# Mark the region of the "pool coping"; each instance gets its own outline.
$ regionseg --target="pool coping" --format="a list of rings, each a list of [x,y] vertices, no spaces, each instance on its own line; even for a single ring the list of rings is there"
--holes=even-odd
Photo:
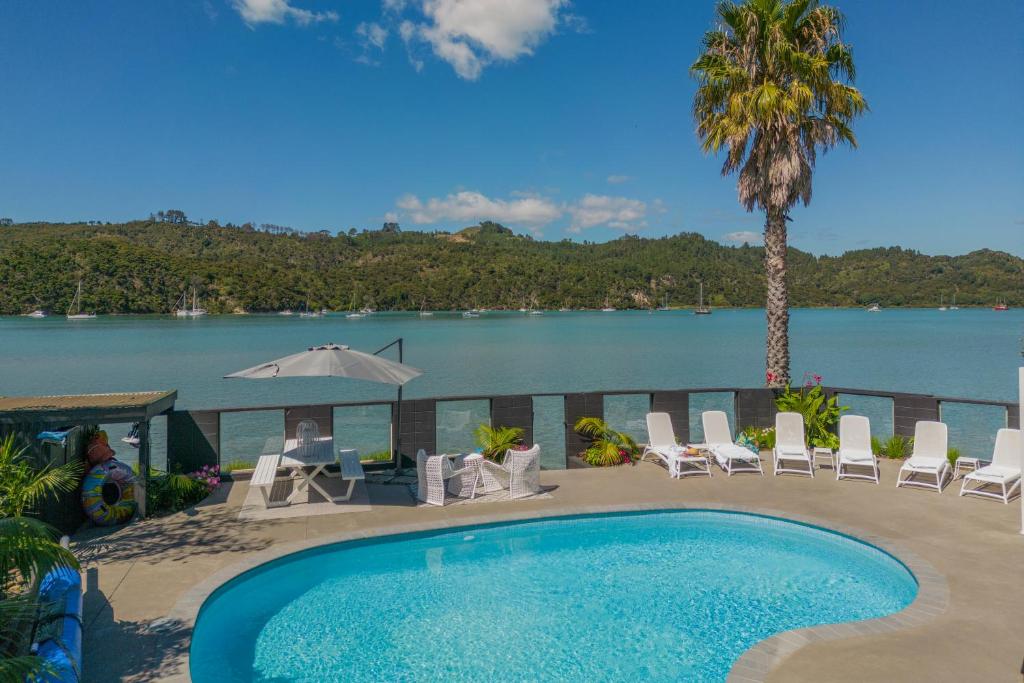
[[[898,612],[874,619],[814,626],[780,632],[754,644],[735,660],[726,679],[726,683],[761,683],[782,662],[808,644],[862,636],[879,635],[923,625],[945,613],[949,605],[949,587],[945,578],[932,564],[898,542],[857,528],[811,516],[754,506],[704,504],[690,506],[659,503],[567,506],[558,510],[525,510],[453,519],[437,519],[423,522],[390,524],[329,534],[282,544],[260,551],[214,572],[184,593],[164,618],[150,623],[150,632],[159,634],[164,624],[182,627],[187,630],[187,642],[181,655],[171,665],[179,671],[162,679],[174,683],[190,681],[189,660],[192,633],[201,607],[212,594],[229,581],[253,569],[292,554],[328,545],[350,541],[489,524],[593,514],[652,511],[717,511],[756,514],[810,525],[845,535],[874,546],[896,558],[912,573],[918,584],[917,596],[909,605]]]

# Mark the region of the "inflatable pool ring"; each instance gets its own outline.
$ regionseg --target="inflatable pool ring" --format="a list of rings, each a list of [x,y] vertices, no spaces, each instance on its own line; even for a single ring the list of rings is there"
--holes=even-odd
[[[134,489],[134,476],[130,467],[114,458],[93,467],[83,480],[82,502],[85,513],[96,524],[105,526],[123,523],[131,519],[137,511]]]

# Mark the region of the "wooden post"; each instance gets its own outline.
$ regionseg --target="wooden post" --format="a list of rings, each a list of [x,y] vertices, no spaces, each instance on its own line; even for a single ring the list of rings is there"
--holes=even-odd
[[[139,518],[145,518],[147,512],[146,507],[146,493],[148,489],[150,467],[151,463],[150,437],[149,430],[150,424],[148,419],[139,423],[138,432],[139,443],[138,450],[138,459],[140,475],[139,478],[139,485],[136,489],[136,498],[138,509]]]

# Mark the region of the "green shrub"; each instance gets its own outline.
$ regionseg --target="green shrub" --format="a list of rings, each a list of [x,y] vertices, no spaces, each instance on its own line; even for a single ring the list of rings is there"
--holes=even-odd
[[[761,450],[772,450],[775,446],[776,440],[775,427],[763,428],[758,428],[753,426],[749,426],[744,429],[742,433],[754,442],[757,447]]]
[[[803,416],[806,440],[811,447],[838,448],[839,440],[834,431],[842,412],[846,411],[849,407],[838,405],[838,395],[826,399],[821,383],[822,379],[820,375],[811,375],[799,390],[793,390],[789,385],[775,400],[776,407],[783,412],[796,412]]]
[[[957,460],[961,455],[960,449],[956,447],[950,447],[947,452],[947,458],[950,466],[955,466]]]
[[[632,462],[639,449],[634,439],[628,434],[612,429],[604,420],[594,417],[583,417],[578,420],[574,427],[576,432],[589,439],[590,445],[582,454],[582,459],[590,465],[600,467],[613,466]]]
[[[884,442],[876,437],[872,437],[872,449],[877,455],[893,459],[906,458],[911,452],[913,443],[913,439],[898,435],[894,435]]]
[[[390,451],[386,450],[381,450],[360,456],[360,462],[386,462],[392,460],[392,455]]]
[[[225,464],[222,468],[222,472],[228,473],[239,470],[245,470],[252,469],[256,466],[253,462],[241,459],[235,459]]]
[[[185,509],[203,500],[210,492],[206,484],[179,472],[170,473],[150,468],[149,479],[146,488],[146,512],[147,516],[177,512]],[[137,463],[133,468],[138,476],[139,470]]]

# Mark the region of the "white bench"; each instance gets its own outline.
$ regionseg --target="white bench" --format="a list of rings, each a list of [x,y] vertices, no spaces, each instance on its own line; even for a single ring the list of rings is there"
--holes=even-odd
[[[335,497],[333,500],[340,502],[350,501],[356,481],[365,479],[365,473],[356,450],[342,450],[339,454],[340,477],[349,484],[347,492],[344,496]]]
[[[280,454],[267,454],[260,456],[250,481],[250,488],[260,488],[266,508],[280,507],[289,505],[289,500],[271,501],[270,492],[275,481],[279,462]]]

